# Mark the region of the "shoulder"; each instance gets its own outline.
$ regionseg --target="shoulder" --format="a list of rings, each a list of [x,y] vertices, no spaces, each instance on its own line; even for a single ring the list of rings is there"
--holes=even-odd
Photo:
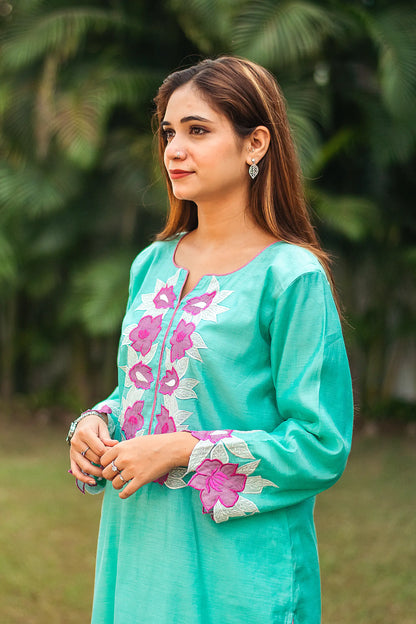
[[[327,281],[325,270],[315,255],[307,249],[298,245],[284,242],[280,242],[271,246],[267,274],[269,284],[277,294],[281,294],[290,286],[304,276],[315,275],[321,280]]]
[[[174,237],[176,238],[166,241],[158,241],[149,245],[138,254],[131,265],[131,275],[133,276],[143,272],[147,272],[153,263],[159,263],[162,261],[173,261],[174,252],[180,237]]]
[[[286,243],[275,245],[276,249],[268,268],[266,280],[267,285],[263,295],[263,301],[266,317],[274,319],[273,324],[277,319],[279,328],[286,328],[294,322],[304,329],[307,325],[315,325],[317,331],[320,326],[325,326],[325,332],[338,337],[342,336],[340,321],[333,295],[325,270],[315,255],[309,250],[297,245]]]

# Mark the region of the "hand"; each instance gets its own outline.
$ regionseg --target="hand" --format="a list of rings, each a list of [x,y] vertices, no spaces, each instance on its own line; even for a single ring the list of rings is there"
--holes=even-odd
[[[71,441],[70,451],[71,471],[74,477],[79,480],[90,485],[95,485],[96,483],[92,476],[102,477],[101,456],[105,453],[108,448],[119,443],[115,440],[111,440],[107,426],[103,419],[98,416],[90,415],[81,420],[77,426]]]
[[[121,442],[112,448],[107,450],[101,457],[101,463],[103,467],[102,476],[111,481],[115,489],[120,490],[125,486],[118,496],[123,499],[127,498],[144,485],[158,479],[177,466],[187,466],[193,449],[198,440],[187,432],[169,433],[143,436]]]

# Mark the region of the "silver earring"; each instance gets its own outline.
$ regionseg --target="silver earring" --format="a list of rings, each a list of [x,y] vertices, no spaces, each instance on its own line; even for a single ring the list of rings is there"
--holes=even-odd
[[[255,163],[255,159],[253,158],[250,160],[252,161],[252,165],[249,168],[249,174],[253,180],[259,173],[259,169],[258,167]]]

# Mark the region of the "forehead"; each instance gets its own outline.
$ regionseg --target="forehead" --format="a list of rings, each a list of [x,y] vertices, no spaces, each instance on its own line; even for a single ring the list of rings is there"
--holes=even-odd
[[[212,121],[228,121],[226,117],[212,106],[204,95],[191,83],[187,83],[174,91],[168,101],[164,117],[164,120],[174,123],[184,117],[192,115],[202,117]]]

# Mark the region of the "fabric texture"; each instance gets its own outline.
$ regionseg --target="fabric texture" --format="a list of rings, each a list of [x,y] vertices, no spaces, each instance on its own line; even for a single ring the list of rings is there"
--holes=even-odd
[[[107,399],[94,407],[108,413],[116,440],[186,430],[198,439],[188,466],[178,468],[124,500],[103,479],[91,493],[105,489],[98,545],[92,624],[240,624],[318,624],[320,620],[320,579],[313,514],[315,495],[334,484],[344,469],[350,447],[353,408],[350,374],[339,320],[325,272],[313,254],[300,247],[282,242],[273,243],[240,269],[225,275],[207,275],[181,300],[181,292],[188,272],[174,263],[177,240],[152,244],[137,257],[132,266],[127,310],[122,326],[118,357],[119,385]]]

